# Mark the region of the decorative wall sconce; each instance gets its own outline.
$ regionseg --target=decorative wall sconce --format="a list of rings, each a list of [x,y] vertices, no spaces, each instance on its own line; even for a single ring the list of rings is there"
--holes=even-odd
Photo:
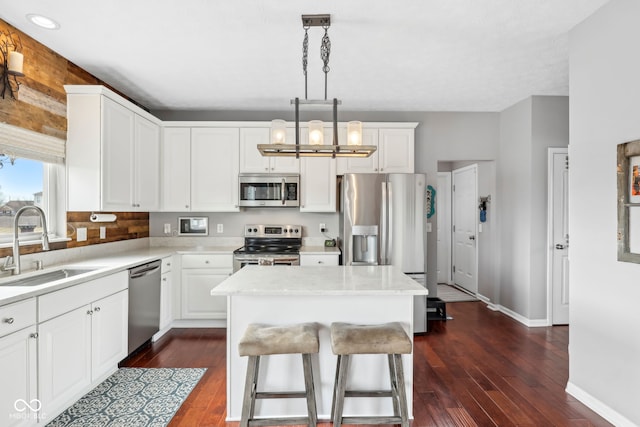
[[[327,78],[329,70],[329,59],[331,44],[328,34],[328,30],[330,26],[330,14],[320,15],[302,15],[302,22],[305,33],[303,41],[303,70],[305,85],[305,100],[297,98],[291,100],[291,104],[295,105],[295,144],[287,144],[285,137],[284,120],[272,120],[271,144],[258,144],[258,149],[263,156],[328,157],[368,157],[378,148],[374,146],[368,146],[362,145],[362,122],[349,122],[347,132],[347,144],[339,145],[338,140],[337,107],[341,102],[335,98],[331,100],[327,100]],[[308,29],[318,26],[324,28],[320,51],[323,64],[322,70],[324,74],[324,100],[307,100]],[[321,120],[313,120],[308,123],[309,138],[307,144],[300,144],[300,128],[299,109],[300,105],[329,106],[333,107],[333,145],[324,145],[324,126]]]
[[[19,89],[20,83],[16,77],[23,77],[23,63],[22,44],[19,36],[9,30],[5,31],[0,30],[0,59],[2,63],[0,70],[0,81],[1,89],[0,94],[4,100],[7,91],[12,99],[16,99],[16,95]]]

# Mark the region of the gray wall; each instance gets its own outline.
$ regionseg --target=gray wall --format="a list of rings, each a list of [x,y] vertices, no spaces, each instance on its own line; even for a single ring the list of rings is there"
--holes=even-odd
[[[571,130],[569,179],[570,195],[570,326],[569,359],[570,365],[568,391],[619,426],[640,426],[640,406],[637,399],[640,386],[640,311],[637,306],[640,299],[640,265],[617,261],[616,145],[640,138],[639,102],[640,98],[640,57],[638,53],[640,3],[636,0],[613,0],[570,32],[570,116]]]
[[[545,96],[532,96],[501,112],[500,154],[497,168],[498,192],[500,199],[498,216],[500,223],[500,305],[530,320],[547,321],[546,271],[547,243],[547,153],[549,147],[567,147],[569,140],[569,102],[567,97]]]

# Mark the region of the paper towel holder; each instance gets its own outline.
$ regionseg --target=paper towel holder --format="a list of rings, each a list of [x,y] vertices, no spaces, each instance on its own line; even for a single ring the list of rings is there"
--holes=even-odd
[[[92,213],[90,217],[90,221],[93,222],[114,222],[117,220],[117,216],[114,214]]]

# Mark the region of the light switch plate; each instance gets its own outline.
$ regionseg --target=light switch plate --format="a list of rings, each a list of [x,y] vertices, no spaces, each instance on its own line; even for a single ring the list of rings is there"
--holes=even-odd
[[[171,224],[169,223],[165,223],[164,226],[164,233],[167,234],[171,234]]]
[[[224,228],[223,225],[224,224],[217,224],[217,233],[223,233]]]
[[[79,242],[88,240],[87,239],[87,228],[85,227],[78,227],[77,230],[76,235],[77,233],[77,239],[75,239]]]
[[[432,224],[429,222],[427,222],[426,225],[426,232],[432,232]]]
[[[106,227],[104,226],[100,226],[100,239],[106,239]]]

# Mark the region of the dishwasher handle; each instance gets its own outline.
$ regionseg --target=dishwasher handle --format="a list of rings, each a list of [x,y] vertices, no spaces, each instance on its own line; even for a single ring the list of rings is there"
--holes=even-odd
[[[146,276],[151,274],[155,272],[161,268],[161,262],[156,262],[158,263],[153,263],[142,266],[136,268],[130,269],[129,275],[130,279],[134,279]]]

